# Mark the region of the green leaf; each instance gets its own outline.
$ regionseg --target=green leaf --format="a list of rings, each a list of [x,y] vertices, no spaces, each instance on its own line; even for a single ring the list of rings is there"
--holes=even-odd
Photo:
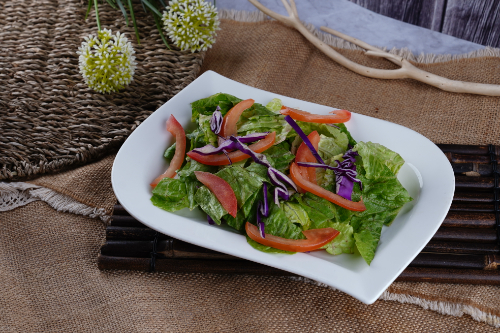
[[[194,198],[196,203],[200,206],[200,208],[212,218],[216,224],[221,225],[221,218],[228,213],[223,207],[213,193],[206,187],[202,186],[197,190]]]
[[[128,16],[126,11],[121,0],[116,0],[116,2],[122,13],[125,19],[127,26],[129,26]]]
[[[162,15],[155,6],[152,5],[149,1],[145,0],[141,0],[141,2],[147,6],[152,12],[160,17],[162,16]]]
[[[241,208],[250,197],[257,191],[259,191],[262,185],[265,180],[259,176],[239,166],[231,166],[227,167],[216,173],[216,175],[225,180],[230,185],[234,192],[237,200],[238,208]]]
[[[344,123],[339,123],[335,125],[339,128],[339,130],[347,135],[349,141],[349,145],[353,147],[357,144],[356,140],[353,139],[350,133],[347,129]]]
[[[221,110],[223,117],[234,105],[238,104],[242,100],[234,96],[227,94],[219,93],[203,99],[198,100],[192,103],[191,102],[192,112],[192,120],[194,123],[198,119],[198,115],[202,114],[204,115],[211,116],[215,110],[218,105]]]
[[[265,226],[265,233],[268,234],[289,239],[305,239],[305,237],[302,233],[302,228],[296,225],[290,221],[285,212],[283,208],[277,205],[272,203],[270,207],[269,217],[263,217],[262,220]]]
[[[329,253],[333,255],[336,255],[344,253],[353,254],[355,249],[355,242],[353,234],[353,228],[349,224],[341,223],[331,223],[329,226],[341,233],[333,240],[321,248],[324,249]]]
[[[334,130],[329,133],[332,136],[328,136],[321,134],[320,139],[318,146],[318,151],[323,160],[329,159],[337,155],[342,154],[346,152],[348,148],[348,140],[347,135],[339,131],[338,129],[332,128]]]
[[[138,44],[140,45],[140,39],[138,30],[135,18],[132,2],[132,0],[127,0],[128,2],[128,6],[132,20]],[[94,0],[96,1],[98,0]]]
[[[87,19],[89,14],[92,7],[93,2],[92,0],[88,0],[88,4],[87,9],[85,16],[85,20]]]
[[[319,197],[315,195],[308,192],[303,195],[296,194],[292,198],[297,201],[306,212],[308,216],[311,221],[310,228],[312,229],[323,228],[328,227],[331,220],[335,219],[336,215],[336,206],[327,200]]]
[[[281,143],[273,146],[268,149],[263,153],[274,168],[278,169],[279,171],[283,172],[288,169],[291,162],[295,159],[295,155],[290,152],[290,145],[286,142],[281,142]]]
[[[249,237],[247,236],[246,238],[249,245],[250,245],[257,250],[261,251],[261,252],[277,254],[294,254],[297,252],[293,252],[282,250],[277,249],[264,245],[263,245],[253,240]]]
[[[289,201],[282,202],[284,212],[289,221],[293,223],[301,226],[303,230],[309,229],[311,222],[305,209],[301,207],[301,205],[297,203],[293,203]]]
[[[106,0],[106,1],[112,8],[116,10],[118,9],[113,2],[113,0]]]
[[[204,136],[204,141],[214,146],[217,146],[218,142],[218,138],[216,134],[211,130],[211,127],[210,122],[211,116],[203,115],[200,114],[198,120],[200,130],[203,132]]]
[[[229,214],[224,217],[224,221],[230,226],[241,232],[243,232],[245,228],[246,221],[256,221],[257,207],[258,201],[263,200],[262,190],[258,190],[246,201],[242,208],[237,211],[237,216],[233,217]]]
[[[192,210],[198,206],[194,198],[197,190],[203,184],[198,181],[193,171],[201,171],[213,173],[217,170],[217,167],[205,165],[197,162],[193,160],[189,160],[177,173],[180,178],[180,180],[184,182],[186,186],[186,192],[188,203],[188,207]]]
[[[167,211],[172,212],[189,207],[189,204],[187,196],[186,186],[184,182],[179,179],[165,178],[160,181],[160,182],[152,191],[153,195],[151,199],[154,205],[163,209]]]
[[[159,18],[158,16],[153,14],[153,15],[158,32],[160,36],[160,37],[169,50],[171,50],[171,48],[165,37],[163,33],[161,24],[160,19],[161,15]]]
[[[98,4],[97,0],[94,0],[94,4],[96,19],[97,24],[98,28],[98,31],[102,30],[101,29],[100,21],[99,16],[98,8]]]
[[[280,114],[280,111],[282,106],[282,102],[280,99],[276,98],[273,98],[266,106],[266,108],[275,113]]]
[[[384,163],[390,170],[393,174],[397,175],[404,162],[403,158],[397,153],[378,143],[366,142],[359,142],[353,149],[353,151],[357,151],[363,159],[363,165],[366,170],[366,178],[378,178],[377,171],[383,170],[379,167],[380,162]]]
[[[166,161],[170,161],[173,157],[175,155],[176,143],[174,142],[170,147],[165,150],[164,154],[164,158],[168,160]]]

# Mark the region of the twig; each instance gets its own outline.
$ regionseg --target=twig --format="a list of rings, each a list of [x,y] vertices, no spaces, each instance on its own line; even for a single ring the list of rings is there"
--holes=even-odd
[[[438,88],[445,91],[459,93],[467,93],[491,96],[500,96],[500,85],[486,84],[468,82],[452,80],[427,72],[416,67],[407,60],[399,56],[394,55],[372,46],[355,38],[326,27],[321,27],[321,30],[342,38],[366,50],[367,55],[384,58],[402,67],[393,70],[377,69],[361,65],[346,58],[311,33],[301,22],[299,18],[294,0],[281,0],[289,15],[288,17],[276,13],[264,6],[257,0],[248,0],[255,6],[265,14],[281,22],[298,30],[301,34],[326,55],[343,66],[361,75],[373,78],[382,79],[402,79],[411,78]]]

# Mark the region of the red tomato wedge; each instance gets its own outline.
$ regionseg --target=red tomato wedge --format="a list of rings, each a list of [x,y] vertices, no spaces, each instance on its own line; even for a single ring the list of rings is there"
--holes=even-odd
[[[316,163],[318,162],[314,156],[311,151],[303,141],[297,151],[295,162],[309,162]],[[307,178],[311,183],[317,184],[316,173],[315,168],[309,167],[300,167],[299,167],[304,178],[305,178],[307,174]],[[308,138],[311,142],[314,148],[318,151],[319,140],[320,142],[320,136],[317,131],[312,131],[308,136]]]
[[[208,172],[194,171],[196,178],[208,188],[216,197],[221,204],[228,212],[228,213],[234,217],[236,217],[237,211],[237,200],[234,192],[230,185],[223,179],[215,175]]]
[[[186,154],[194,160],[200,163],[208,165],[228,165],[229,161],[225,154],[213,155],[202,155],[195,152],[191,151]],[[276,132],[271,132],[263,139],[253,144],[248,146],[251,150],[257,153],[261,153],[271,147],[275,143]],[[234,164],[235,163],[246,159],[250,157],[249,155],[245,154],[240,151],[234,151],[227,154]]]
[[[290,168],[290,173],[291,177],[295,184],[307,191],[314,194],[342,207],[352,211],[365,211],[366,208],[362,200],[358,202],[355,202],[348,200],[313,183],[304,178],[300,172],[299,166],[293,162]]]
[[[343,123],[349,121],[351,117],[351,112],[344,110],[339,110],[329,111],[334,114],[330,115],[323,115],[313,114],[308,112],[295,109],[284,106],[283,105],[280,111],[282,115],[289,115],[292,119],[305,122],[324,123]]]
[[[261,244],[282,250],[294,252],[304,252],[316,250],[327,244],[339,235],[339,231],[332,228],[311,229],[311,230],[302,231],[307,239],[296,240],[292,239],[287,239],[275,236],[266,233],[265,238],[261,238],[258,228],[254,225],[246,221],[245,229],[249,237],[253,240]]]
[[[186,144],[186,139],[185,132],[183,128],[173,115],[170,116],[166,123],[166,128],[171,134],[175,136],[176,140],[176,147],[174,156],[171,161],[169,166],[166,171],[155,179],[150,185],[154,187],[164,178],[173,178],[176,174],[176,170],[180,169],[184,160],[185,156]]]
[[[224,116],[222,125],[220,135],[227,138],[231,135],[237,135],[237,123],[243,111],[249,108],[256,102],[252,99],[248,99],[240,102],[230,109],[226,115]]]

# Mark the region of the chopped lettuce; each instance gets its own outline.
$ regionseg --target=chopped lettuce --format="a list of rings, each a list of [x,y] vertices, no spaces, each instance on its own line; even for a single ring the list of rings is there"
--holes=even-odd
[[[199,115],[211,116],[218,105],[223,116],[231,109],[231,108],[242,100],[236,97],[229,94],[219,93],[203,99],[198,100],[192,103],[191,102],[192,112],[192,121],[197,122]]]
[[[151,199],[152,203],[156,206],[167,211],[172,212],[189,207],[189,202],[187,197],[186,184],[182,181],[180,179],[164,178],[158,184],[152,191],[153,195]]]
[[[353,151],[357,151],[364,160],[363,164],[367,172],[367,178],[373,178],[372,173],[373,172],[380,169],[376,165],[374,166],[370,165],[381,161],[390,169],[393,174],[397,175],[404,162],[403,158],[397,153],[389,149],[382,145],[377,143],[367,142],[359,142],[353,149]]]
[[[303,230],[308,230],[311,222],[307,213],[301,205],[297,203],[293,203],[289,201],[282,202],[284,212],[286,216],[290,222],[295,224],[301,226]]]
[[[282,250],[277,249],[269,246],[263,245],[253,240],[247,236],[246,238],[248,243],[254,248],[259,251],[267,253],[282,254],[294,254],[297,252],[293,252]]]
[[[170,147],[165,150],[164,154],[164,158],[168,161],[170,161],[173,157],[175,153],[176,145],[175,141]]]
[[[302,228],[291,222],[284,210],[282,202],[279,206],[273,203],[270,206],[270,212],[268,217],[263,217],[262,220],[264,221],[265,229],[265,233],[284,238],[291,239],[305,239],[305,237],[302,233]]]
[[[202,186],[197,190],[194,198],[196,202],[201,208],[201,209],[211,217],[216,224],[221,225],[221,218],[228,213],[223,207],[213,193],[206,187]]]
[[[266,108],[275,113],[280,114],[281,106],[282,108],[282,103],[280,99],[276,98],[273,98],[266,106]]]
[[[338,223],[331,223],[329,226],[341,233],[333,240],[321,248],[324,249],[329,253],[333,255],[338,255],[344,253],[353,254],[355,249],[355,240],[353,234],[353,228],[350,224]]]
[[[237,200],[237,204],[238,208],[242,208],[245,203],[256,191],[260,190],[265,179],[239,166],[231,166],[227,167],[216,173],[217,176],[225,180],[230,185],[234,192]]]

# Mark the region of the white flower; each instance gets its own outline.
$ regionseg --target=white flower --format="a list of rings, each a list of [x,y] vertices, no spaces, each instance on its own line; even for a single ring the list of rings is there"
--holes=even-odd
[[[190,49],[192,52],[199,51],[204,51],[211,47],[215,41],[216,31],[220,29],[218,24],[220,24],[216,8],[213,5],[202,0],[172,0],[163,15],[164,27],[168,35],[175,45],[184,50]]]
[[[108,29],[104,29],[98,32],[98,36],[91,35],[85,38],[77,52],[79,55],[79,69],[85,81],[90,88],[101,93],[106,93],[115,92],[130,84],[132,80],[137,64],[133,55],[135,52],[131,44],[125,36],[119,32],[115,35]]]

